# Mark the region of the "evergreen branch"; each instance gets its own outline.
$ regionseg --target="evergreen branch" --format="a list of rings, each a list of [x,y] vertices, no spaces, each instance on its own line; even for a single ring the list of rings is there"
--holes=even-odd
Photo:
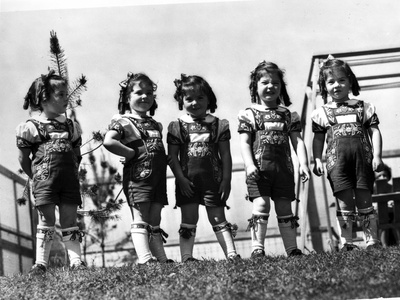
[[[70,107],[74,107],[82,105],[81,104],[80,96],[87,88],[86,84],[87,80],[85,76],[81,74],[81,77],[73,83],[72,87],[69,87],[68,100],[70,104]]]
[[[95,132],[94,130],[92,133],[92,137],[87,141],[81,145],[81,148],[92,141],[102,142],[104,139],[104,134],[103,134],[99,131]]]
[[[56,69],[61,77],[68,81],[68,73],[65,55],[64,56],[64,51],[61,47],[55,31],[51,31],[50,34],[50,44],[51,60],[54,64]]]

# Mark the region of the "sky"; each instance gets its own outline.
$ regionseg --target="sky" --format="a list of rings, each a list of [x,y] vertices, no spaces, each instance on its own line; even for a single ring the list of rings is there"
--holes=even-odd
[[[49,46],[50,31],[55,30],[67,57],[70,80],[76,79],[82,74],[86,75],[88,90],[82,94],[82,107],[77,109],[77,115],[83,129],[83,141],[88,140],[93,131],[105,130],[112,116],[116,113],[119,93],[119,82],[125,79],[128,72],[144,72],[158,85],[157,98],[159,106],[154,118],[164,125],[164,138],[168,124],[184,113],[173,99],[174,87],[173,81],[182,73],[202,76],[209,82],[218,99],[216,115],[229,120],[232,134],[231,149],[234,164],[242,164],[237,131],[237,113],[250,105],[249,86],[249,74],[261,60],[273,61],[286,71],[287,88],[293,104],[290,108],[301,113],[312,56],[322,54],[382,49],[399,47],[400,25],[400,2],[395,0],[339,0],[333,1],[315,0],[209,1],[85,1],[1,0],[0,5],[0,115],[2,122],[0,129],[0,164],[16,173],[19,167],[17,159],[15,141],[15,127],[29,117],[28,111],[22,109],[23,99],[32,81],[41,74],[45,74],[50,65]],[[390,137],[399,130],[391,124],[383,122],[382,132],[387,138],[383,149],[398,149],[398,142]],[[380,107],[383,116],[390,115],[390,123],[399,119],[399,115],[385,104]],[[362,99],[378,104],[382,95],[378,93],[361,93]],[[386,90],[384,98],[399,99],[399,89]],[[400,168],[394,170],[400,177]]]

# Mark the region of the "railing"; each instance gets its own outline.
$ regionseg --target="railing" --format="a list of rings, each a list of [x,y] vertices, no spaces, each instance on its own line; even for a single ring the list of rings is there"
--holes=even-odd
[[[32,219],[32,206],[29,200],[25,205],[18,205],[16,199],[21,196],[26,183],[26,180],[4,167],[0,165],[0,179],[1,201],[2,208],[0,210],[0,275],[9,275],[26,271],[32,266],[34,255],[34,245]]]

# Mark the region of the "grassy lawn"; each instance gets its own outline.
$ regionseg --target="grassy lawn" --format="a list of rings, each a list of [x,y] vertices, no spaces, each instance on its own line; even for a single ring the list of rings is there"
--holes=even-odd
[[[300,257],[287,258],[282,256],[255,260],[244,259],[238,262],[216,261],[210,260],[188,263],[156,264],[148,266],[129,266],[110,268],[91,268],[81,271],[65,271],[60,268],[50,269],[45,276],[30,278],[26,275],[18,275],[0,278],[0,299],[141,299],[145,300],[156,299],[332,299],[346,299],[387,298],[400,296],[400,247],[390,247],[379,250],[357,250],[350,252],[326,253],[311,254]]]

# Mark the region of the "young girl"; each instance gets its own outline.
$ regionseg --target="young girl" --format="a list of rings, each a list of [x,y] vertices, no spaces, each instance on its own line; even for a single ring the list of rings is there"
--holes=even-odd
[[[68,105],[66,80],[51,71],[48,75],[42,75],[33,82],[25,98],[23,108],[28,110],[29,106],[32,111],[38,113],[17,127],[17,146],[19,150],[19,161],[22,168],[32,181],[35,205],[39,213],[39,220],[36,237],[36,261],[29,274],[35,275],[44,274],[47,268],[49,256],[55,231],[55,206],[58,205],[60,222],[62,230],[63,241],[67,250],[71,268],[86,268],[81,259],[81,253],[80,244],[83,234],[77,226],[77,208],[81,203],[80,187],[78,176],[78,169],[80,158],[81,130],[78,124],[64,116]]]
[[[233,233],[235,226],[226,221],[224,208],[230,193],[232,164],[230,150],[230,133],[228,121],[224,119],[222,120],[208,113],[208,111],[213,113],[217,107],[216,98],[209,84],[202,78],[198,76],[187,76],[182,74],[180,80],[175,80],[176,90],[174,97],[178,102],[180,111],[185,108],[186,114],[169,124],[167,140],[168,144],[168,153],[171,159],[170,166],[176,178],[176,205],[181,208],[182,222],[179,230],[181,257],[182,262],[197,260],[192,256],[197,224],[199,216],[198,211],[200,203],[206,207],[209,220],[226,257],[231,260],[239,258],[233,240]]]
[[[131,209],[133,220],[131,227],[131,236],[138,258],[138,264],[147,264],[157,261],[152,257],[155,256],[160,263],[173,262],[167,258],[163,246],[164,236],[168,237],[160,227],[162,207],[168,204],[166,190],[166,173],[167,163],[165,149],[162,140],[162,125],[147,114],[153,116],[157,105],[154,93],[158,87],[147,75],[140,73],[135,74],[129,73],[127,79],[121,83],[120,99],[118,105],[119,113],[112,118],[111,124],[104,140],[104,147],[114,154],[124,157],[125,161],[123,172],[123,190]]]
[[[242,156],[244,161],[247,178],[246,182],[250,201],[253,203],[253,209],[252,216],[249,220],[249,229],[251,229],[252,243],[252,249],[251,258],[265,257],[264,245],[270,209],[270,198],[274,201],[278,224],[286,252],[290,257],[303,254],[297,247],[296,238],[296,230],[298,217],[293,215],[291,204],[296,198],[295,193],[294,170],[291,156],[290,141],[298,157],[299,161],[299,172],[304,183],[309,177],[309,170],[306,151],[303,140],[300,135],[301,127],[299,115],[280,105],[282,101],[286,107],[291,104],[283,78],[283,72],[275,63],[262,61],[251,74],[250,92],[253,105],[249,108],[240,112],[238,117],[241,149]]]
[[[382,139],[378,126],[379,122],[373,105],[363,101],[349,98],[349,91],[355,96],[359,95],[360,88],[357,79],[347,63],[343,61],[329,57],[322,65],[319,76],[319,84],[322,97],[326,102],[328,94],[332,100],[315,110],[312,115],[314,137],[313,142],[313,152],[315,160],[315,166],[313,172],[320,177],[324,173],[321,159],[326,135],[327,135],[326,167],[330,184],[337,201],[337,218],[341,235],[342,249],[348,251],[353,250],[352,228],[357,215],[354,208],[358,208],[358,215],[361,219],[368,247],[379,245],[377,226],[377,219],[373,208],[371,195],[373,191],[374,177],[374,171],[379,171],[383,165],[381,157]]]

